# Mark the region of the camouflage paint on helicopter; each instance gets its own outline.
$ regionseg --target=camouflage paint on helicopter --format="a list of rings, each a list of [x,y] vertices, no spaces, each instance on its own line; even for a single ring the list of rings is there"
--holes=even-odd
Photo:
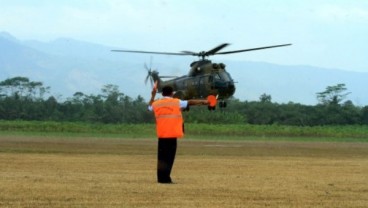
[[[132,50],[111,50],[114,52],[146,53],[154,54],[173,55],[186,55],[197,56],[202,59],[191,63],[189,74],[174,78],[171,76],[159,76],[158,70],[152,70],[145,66],[148,72],[146,79],[146,83],[149,78],[151,84],[157,81],[158,92],[161,92],[163,86],[169,85],[173,87],[175,93],[174,97],[182,99],[191,99],[206,98],[210,95],[216,96],[219,101],[219,107],[226,107],[226,99],[232,96],[235,92],[235,85],[233,80],[230,75],[226,70],[226,65],[222,63],[212,63],[211,60],[206,59],[207,56],[216,55],[236,53],[257,50],[279,47],[288,46],[292,44],[286,44],[239,50],[222,52],[219,51],[230,44],[224,43],[208,51],[203,51],[198,53],[189,51],[183,51],[179,53],[163,52],[138,51]],[[173,78],[169,80],[162,80],[162,78]]]

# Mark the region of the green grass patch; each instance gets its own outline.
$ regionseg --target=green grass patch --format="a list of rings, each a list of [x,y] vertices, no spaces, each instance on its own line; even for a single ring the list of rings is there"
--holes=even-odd
[[[209,136],[232,137],[276,137],[274,138],[283,137],[302,137],[309,138],[307,137],[320,138],[357,138],[365,140],[368,140],[368,126],[360,126],[356,125],[350,126],[326,126],[304,127],[293,126],[275,125],[250,125],[246,124],[242,125],[237,124],[223,125],[194,124],[193,124],[187,124],[188,133],[195,135]]]
[[[72,122],[52,122],[30,121],[0,121],[0,135],[7,135],[48,136],[52,136],[59,137],[57,136],[70,137],[88,137],[131,138],[135,138],[150,137],[155,134],[155,126],[152,124],[106,124],[94,123]]]
[[[234,140],[238,141],[242,140],[271,141],[307,141],[340,142],[368,142],[368,126],[361,126],[357,125],[349,126],[325,126],[307,127],[272,125],[225,124],[223,125],[213,124],[186,124],[185,127],[186,138],[197,140]],[[0,135],[24,135],[28,136],[67,137],[84,137],[107,138],[156,138],[155,128],[155,124],[110,124],[92,123],[70,122],[52,122],[30,121],[0,121]]]

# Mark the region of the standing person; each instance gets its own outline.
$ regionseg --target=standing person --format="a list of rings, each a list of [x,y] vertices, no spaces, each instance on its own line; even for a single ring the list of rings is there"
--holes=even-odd
[[[190,105],[209,105],[209,102],[206,100],[181,100],[173,97],[173,88],[170,86],[164,86],[162,90],[162,99],[155,100],[156,91],[156,87],[154,87],[151,93],[152,96],[150,100],[148,109],[154,112],[155,117],[156,121],[156,131],[158,139],[157,171],[157,179],[158,183],[166,183],[168,184],[173,183],[171,177],[171,172],[174,162],[176,153],[177,145],[177,138],[183,137],[184,133],[183,129],[184,125],[181,110],[186,108]]]

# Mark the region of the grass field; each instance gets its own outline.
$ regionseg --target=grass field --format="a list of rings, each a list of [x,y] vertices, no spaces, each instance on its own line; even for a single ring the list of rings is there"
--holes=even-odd
[[[183,139],[178,144],[178,151],[172,175],[176,184],[169,185],[157,184],[155,175],[156,163],[156,139],[79,138],[47,137],[10,136],[0,135],[0,207],[204,207],[350,207],[368,207],[368,143],[299,142],[281,141],[274,142],[258,141],[202,141]]]

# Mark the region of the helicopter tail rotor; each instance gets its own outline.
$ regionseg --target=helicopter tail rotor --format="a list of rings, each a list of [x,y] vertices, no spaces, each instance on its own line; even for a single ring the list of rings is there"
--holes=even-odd
[[[150,82],[150,86],[153,87],[155,82],[156,83],[159,85],[161,82],[162,81],[161,78],[167,78],[167,76],[159,76],[159,72],[156,70],[152,69],[151,64],[152,66],[152,57],[150,61],[150,65],[149,68],[145,62],[144,65],[145,70],[146,68],[147,74],[145,80],[145,82],[146,86],[148,81]]]
[[[149,68],[145,62],[144,65],[145,70],[146,68],[147,74],[147,75],[144,82],[145,82],[146,86],[149,79],[150,85],[152,88],[153,86],[153,84],[156,83],[161,83],[161,78],[177,78],[177,76],[159,76],[159,74],[157,70],[152,70],[152,66],[151,68],[152,62],[152,57],[150,61],[150,65]]]
[[[152,87],[155,80],[154,81],[153,75],[154,71],[152,71],[152,69],[147,66],[145,62],[144,67],[146,70],[147,71],[147,75],[144,82],[145,82],[146,85],[148,81],[149,80],[151,87]]]

